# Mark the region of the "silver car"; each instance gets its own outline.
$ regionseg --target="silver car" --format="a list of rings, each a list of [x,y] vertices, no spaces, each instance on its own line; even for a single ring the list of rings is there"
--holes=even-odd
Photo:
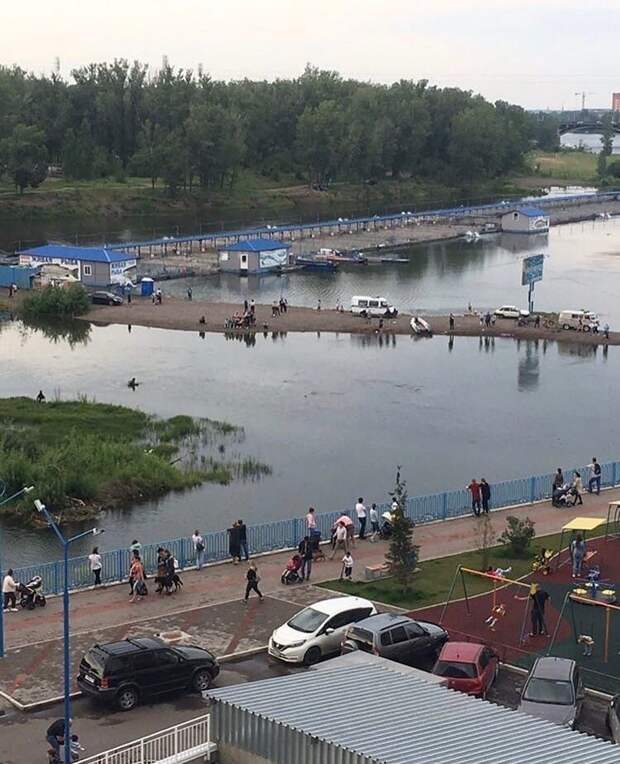
[[[574,728],[580,716],[584,698],[584,688],[576,662],[570,659],[547,656],[537,658],[529,674],[522,692],[518,710],[530,715],[545,719],[559,725]]]

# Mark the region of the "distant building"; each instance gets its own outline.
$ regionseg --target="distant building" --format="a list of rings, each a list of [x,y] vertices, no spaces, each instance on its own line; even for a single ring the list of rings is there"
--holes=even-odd
[[[14,285],[21,289],[31,289],[37,277],[37,270],[33,268],[11,265],[0,264],[0,287],[7,287]]]
[[[501,217],[501,230],[505,232],[520,233],[533,233],[548,232],[550,224],[550,219],[543,209],[532,207],[519,207],[504,213]]]
[[[105,287],[117,284],[122,286],[129,281],[135,281],[137,260],[135,256],[121,250],[112,250],[100,247],[81,247],[59,244],[48,244],[19,252],[19,265],[31,267],[40,267],[42,282],[51,281],[80,281],[86,286]]]
[[[615,112],[620,112],[620,92],[616,92],[612,94],[612,111]]]
[[[236,273],[241,275],[258,274],[276,271],[288,263],[288,253],[291,245],[286,242],[257,238],[239,242],[220,250],[218,259],[220,270],[224,272]]]

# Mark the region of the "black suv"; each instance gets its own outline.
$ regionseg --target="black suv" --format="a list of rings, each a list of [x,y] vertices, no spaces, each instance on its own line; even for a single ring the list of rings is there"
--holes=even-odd
[[[137,705],[140,698],[182,689],[200,692],[208,689],[220,670],[217,660],[210,652],[200,647],[188,646],[171,646],[157,638],[135,638],[111,643],[94,645],[83,658],[80,665],[77,683],[82,692],[100,699],[115,702],[122,711],[129,711]]]

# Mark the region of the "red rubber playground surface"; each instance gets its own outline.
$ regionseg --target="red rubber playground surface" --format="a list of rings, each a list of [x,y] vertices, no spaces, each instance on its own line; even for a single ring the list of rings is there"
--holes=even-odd
[[[478,642],[492,646],[503,662],[529,668],[537,655],[549,654],[575,659],[583,669],[584,681],[588,687],[611,693],[620,692],[620,551],[620,538],[588,540],[589,565],[600,567],[600,589],[615,588],[618,594],[618,610],[566,600],[566,594],[587,579],[572,579],[570,560],[566,551],[552,561],[550,574],[534,573],[521,580],[527,584],[535,582],[550,595],[545,608],[545,623],[549,636],[531,636],[531,608],[528,601],[519,601],[514,597],[528,597],[529,588],[512,583],[498,584],[488,592],[463,598],[463,586],[458,576],[452,599],[445,608],[443,604],[417,610],[410,614],[415,618],[443,624],[454,641]],[[584,647],[576,642],[579,635],[588,635],[594,640],[591,657],[583,655]],[[505,606],[505,615],[499,616],[493,629],[486,622],[491,615],[494,606]],[[469,592],[479,577],[464,573],[465,584]],[[589,569],[584,564],[584,574]]]

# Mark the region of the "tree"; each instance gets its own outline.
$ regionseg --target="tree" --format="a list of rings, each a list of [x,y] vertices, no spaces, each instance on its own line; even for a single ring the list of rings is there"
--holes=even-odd
[[[300,157],[307,168],[309,180],[320,185],[327,182],[336,170],[342,157],[343,139],[343,114],[340,106],[334,101],[323,101],[316,107],[307,107],[299,118],[297,128],[297,140]]]
[[[599,153],[597,166],[598,174],[601,179],[604,178],[607,173],[607,163],[608,157],[612,155],[613,147],[613,141],[615,133],[611,112],[603,117],[603,131],[601,137],[602,151]]]
[[[185,136],[181,129],[176,129],[169,133],[162,139],[161,146],[161,176],[171,196],[176,196],[180,187],[185,184],[187,167],[187,148]]]
[[[45,147],[43,131],[33,126],[18,124],[13,130],[11,135],[0,143],[0,163],[11,178],[21,195],[28,186],[36,188],[47,178],[47,152]]]
[[[409,590],[417,565],[419,546],[414,544],[413,533],[414,523],[405,515],[405,511],[408,497],[406,485],[406,481],[401,481],[400,465],[397,470],[394,490],[390,494],[393,501],[392,518],[392,525],[393,529],[388,551],[386,555],[386,562],[390,573],[401,586],[404,592]]]
[[[155,189],[156,183],[161,171],[164,160],[164,138],[161,128],[149,120],[147,120],[138,138],[137,149],[132,158],[130,164],[130,171],[136,175],[150,177],[152,189]]]
[[[511,554],[516,557],[522,557],[527,550],[531,541],[535,537],[534,523],[528,516],[523,520],[514,516],[507,516],[507,527],[499,537],[500,542],[509,546]]]
[[[483,572],[487,571],[489,565],[490,551],[494,541],[495,535],[490,517],[488,513],[485,512],[476,519],[476,528],[477,546],[480,553],[480,567]]]

